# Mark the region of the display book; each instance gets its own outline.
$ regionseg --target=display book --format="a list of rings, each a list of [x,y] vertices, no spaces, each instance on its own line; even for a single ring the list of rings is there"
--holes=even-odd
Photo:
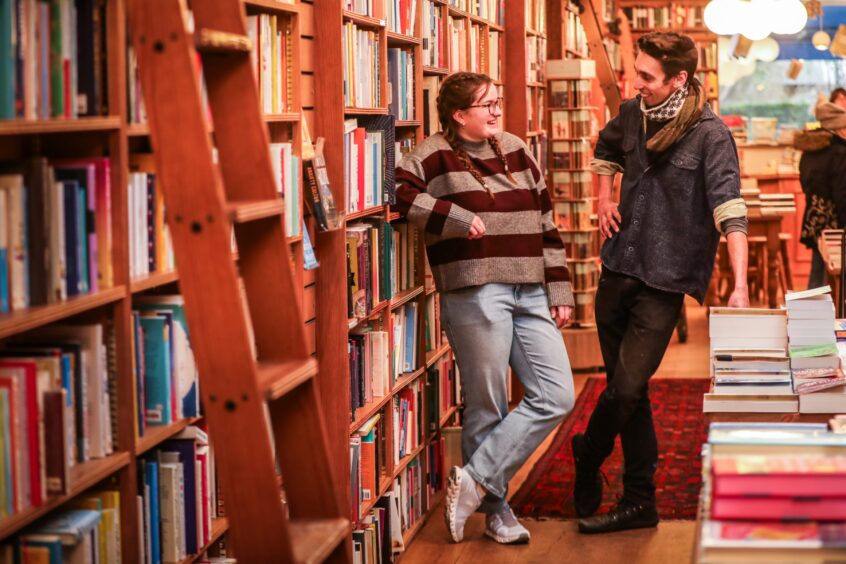
[[[548,184],[553,207],[554,219],[565,245],[575,300],[575,326],[591,324],[594,317],[594,301],[600,273],[600,234],[595,220],[596,200],[590,162],[597,126],[591,101],[592,81],[596,79],[595,61],[586,59],[547,60],[547,105],[549,132]]]
[[[826,424],[787,423],[712,423],[703,450],[703,485],[700,503],[694,560],[714,564],[726,562],[830,562],[846,560],[846,435],[833,432]]]
[[[707,412],[834,413],[846,411],[846,381],[841,368],[841,359],[846,350],[846,345],[838,342],[846,333],[835,328],[845,325],[839,321],[836,326],[829,286],[787,294],[785,307],[777,309],[712,308],[709,323],[712,388],[704,397],[703,409]]]

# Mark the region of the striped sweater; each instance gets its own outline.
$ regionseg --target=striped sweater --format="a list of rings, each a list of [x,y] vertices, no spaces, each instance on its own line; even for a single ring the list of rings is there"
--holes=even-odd
[[[487,142],[464,142],[464,148],[494,194],[495,200],[464,166],[440,134],[430,136],[404,157],[397,170],[396,210],[424,232],[428,256],[437,289],[443,292],[489,283],[527,284],[545,283],[550,306],[574,304],[563,242],[553,222],[551,201],[539,168],[523,141],[508,132],[499,136],[502,151],[517,185],[507,179],[503,165]],[[467,238],[475,214],[485,223],[486,233],[482,238],[472,240]]]

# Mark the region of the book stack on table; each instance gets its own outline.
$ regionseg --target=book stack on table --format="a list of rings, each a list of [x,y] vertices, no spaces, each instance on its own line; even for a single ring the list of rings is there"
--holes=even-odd
[[[781,423],[738,424],[712,423],[703,453],[703,490],[701,500],[696,561],[703,563],[733,563],[846,562],[846,435],[830,432],[825,424]]]

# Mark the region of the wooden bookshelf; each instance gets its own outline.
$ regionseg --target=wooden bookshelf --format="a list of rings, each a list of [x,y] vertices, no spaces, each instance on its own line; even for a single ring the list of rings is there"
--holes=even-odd
[[[127,190],[131,160],[135,154],[152,154],[149,125],[131,121],[128,85],[130,66],[127,49],[129,43],[126,0],[103,0],[102,18],[105,115],[94,117],[39,119],[13,119],[0,121],[0,162],[19,162],[29,157],[42,156],[49,159],[109,157],[112,242],[111,257],[114,284],[95,293],[73,297],[63,301],[0,315],[0,342],[57,323],[91,322],[95,320],[113,329],[114,351],[116,433],[114,454],[74,465],[67,495],[49,497],[43,505],[25,510],[0,520],[0,542],[5,542],[62,505],[96,487],[106,484],[120,494],[121,547],[124,563],[135,562],[143,539],[139,533],[136,498],[138,491],[137,461],[141,456],[150,454],[163,442],[203,418],[187,418],[162,427],[147,426],[143,437],[136,436],[137,406],[132,365],[132,303],[134,297],[151,291],[160,292],[179,282],[179,271],[155,272],[143,277],[130,278],[130,235],[127,224],[129,206]],[[286,111],[264,114],[270,142],[291,142],[295,156],[301,160],[302,120],[305,115],[313,131],[314,85],[313,51],[305,53],[314,32],[314,12],[310,4],[279,2],[275,0],[243,0],[247,15],[272,14],[290,26],[292,40],[289,52],[289,70],[293,87]],[[294,259],[293,267],[302,288],[308,278],[303,269],[303,236],[298,234],[288,239]],[[229,521],[222,517],[213,519],[211,540],[206,547],[184,559],[185,563],[196,561],[226,534]],[[295,212],[295,220],[301,224],[301,203]],[[291,298],[302,303],[302,293]]]

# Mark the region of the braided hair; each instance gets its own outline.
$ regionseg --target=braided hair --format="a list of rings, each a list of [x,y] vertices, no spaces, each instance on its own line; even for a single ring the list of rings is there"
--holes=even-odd
[[[493,200],[494,194],[479,170],[472,163],[470,157],[464,149],[462,140],[458,133],[460,127],[453,117],[455,111],[467,108],[487,93],[492,84],[492,80],[485,74],[466,72],[451,73],[441,84],[436,104],[442,135],[466,169],[485,189]],[[486,139],[504,168],[507,177],[512,183],[517,184],[510,171],[505,157],[497,139],[493,136]]]

